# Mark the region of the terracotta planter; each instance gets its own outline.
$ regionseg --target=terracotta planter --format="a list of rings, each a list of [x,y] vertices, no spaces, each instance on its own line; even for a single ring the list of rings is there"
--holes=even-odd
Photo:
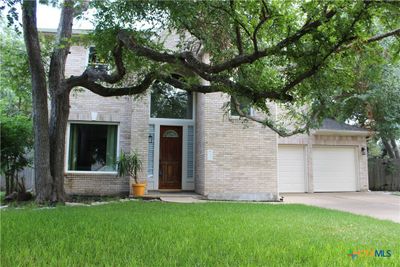
[[[144,195],[145,193],[146,184],[144,183],[139,183],[137,184],[132,184],[132,189],[134,197],[139,197]]]

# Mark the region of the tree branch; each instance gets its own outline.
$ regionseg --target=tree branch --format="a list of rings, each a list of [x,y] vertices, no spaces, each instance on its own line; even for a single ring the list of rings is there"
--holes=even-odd
[[[237,21],[235,21],[235,27],[236,41],[239,54],[240,55],[242,55],[244,53],[243,48],[243,44],[240,30],[239,25]],[[234,0],[230,0],[230,5],[232,12],[236,12],[234,10]]]
[[[208,85],[188,84],[178,79],[173,78],[172,76],[166,75],[162,77],[157,78],[159,79],[158,80],[165,82],[177,88],[188,91],[192,92],[207,93],[220,92],[222,91],[221,86],[215,85]]]
[[[49,80],[49,88],[50,94],[62,93],[66,88],[59,86],[64,79],[65,67],[66,59],[68,55],[70,46],[70,41],[72,34],[72,27],[74,15],[74,0],[65,0],[62,7],[60,19],[58,27],[54,50],[51,55],[49,72],[48,76]]]
[[[280,136],[283,137],[287,137],[292,136],[298,134],[305,133],[309,129],[309,125],[303,126],[305,127],[298,128],[292,131],[287,131],[287,129],[278,126],[274,121],[270,120],[267,118],[262,119],[252,115],[246,114],[240,107],[240,103],[237,99],[236,97],[232,96],[232,98],[234,102],[234,106],[236,111],[239,115],[239,116],[264,125],[268,127]]]
[[[112,88],[106,87],[90,80],[86,78],[81,78],[80,83],[79,81],[79,86],[83,87],[89,90],[94,93],[104,97],[119,96],[139,94],[145,92],[152,84],[156,79],[156,73],[149,73],[142,81],[141,83],[135,86],[128,87]]]
[[[117,44],[112,52],[116,68],[115,72],[111,73],[113,74],[109,74],[104,70],[105,71],[98,70],[94,68],[88,68],[86,71],[87,77],[88,75],[89,80],[96,81],[102,81],[110,84],[114,84],[120,81],[125,76],[126,72],[123,61],[122,54],[123,43],[121,41],[117,41]]]
[[[300,74],[294,79],[286,84],[284,88],[283,86],[282,92],[286,93],[294,87],[299,84],[306,79],[313,76],[314,74],[318,72],[321,67],[323,66],[327,59],[328,58],[334,53],[338,52],[341,46],[352,39],[347,36],[350,34],[354,27],[357,22],[361,17],[363,13],[363,8],[357,15],[354,19],[344,35],[342,37],[340,41],[339,41],[333,46],[329,50],[321,59],[317,61],[317,63],[312,66],[307,70]],[[366,4],[365,8],[368,6]]]
[[[236,16],[224,8],[220,6],[215,6],[211,4],[210,5],[210,6],[216,9],[218,9],[224,12],[230,17],[234,20],[234,22],[240,26],[242,28],[249,38],[251,38],[251,35],[249,31],[245,25],[240,21],[236,18]]]
[[[240,66],[240,65],[252,63],[257,60],[264,57],[278,53],[283,48],[297,41],[303,36],[311,31],[316,30],[319,26],[328,21],[337,13],[332,10],[325,14],[323,19],[319,19],[312,22],[308,22],[294,34],[286,38],[275,45],[269,48],[246,55],[239,55],[222,63],[212,66],[199,61],[199,60],[192,58],[188,61],[192,66],[192,68],[196,69],[200,72],[207,73],[219,73],[226,70],[235,68]],[[142,56],[157,62],[160,62],[174,64],[182,63],[188,60],[188,53],[181,53],[171,54],[164,52],[162,53],[137,43],[132,35],[125,31],[121,31],[118,35],[119,39],[123,42],[125,46],[139,56]]]
[[[113,51],[113,56],[116,68],[116,69],[112,74],[108,74],[106,70],[98,70],[93,68],[89,68],[85,70],[83,74],[79,76],[72,76],[64,81],[66,85],[66,88],[70,89],[76,86],[82,86],[81,84],[87,81],[95,82],[96,81],[105,82],[110,84],[114,84],[122,80],[126,73],[126,70],[124,66],[122,55],[123,46],[123,42],[117,39],[117,43]]]
[[[400,36],[400,28],[393,30],[385,33],[376,35],[369,38],[361,42],[364,44],[369,44],[374,42],[379,41],[388,37],[393,36]],[[343,51],[352,47],[357,43],[354,41],[358,39],[356,37],[352,37],[351,39],[352,43],[349,44],[340,48],[339,51]]]
[[[263,6],[261,9],[260,20],[258,24],[256,26],[253,32],[253,36],[252,39],[255,53],[256,52],[258,52],[258,45],[257,36],[259,31],[265,23],[271,17],[266,14],[267,10],[267,7],[265,2],[263,1],[262,0]]]

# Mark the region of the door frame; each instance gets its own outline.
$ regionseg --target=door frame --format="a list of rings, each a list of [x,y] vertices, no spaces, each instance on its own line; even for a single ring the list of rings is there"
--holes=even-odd
[[[160,145],[160,126],[182,126],[182,173],[181,190],[194,191],[195,189],[195,176],[193,173],[193,179],[189,180],[187,173],[187,144],[188,126],[192,126],[194,131],[194,144],[193,151],[194,163],[196,160],[196,129],[194,120],[173,119],[149,118],[149,124],[154,124],[154,136],[153,140],[154,144],[154,159],[153,157],[154,164],[153,171],[153,175],[147,177],[149,190],[159,190],[159,167]],[[192,171],[195,172],[195,170]]]

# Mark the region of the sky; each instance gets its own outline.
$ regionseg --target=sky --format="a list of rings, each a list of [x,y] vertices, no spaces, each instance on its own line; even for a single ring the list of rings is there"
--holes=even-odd
[[[59,20],[60,18],[61,9],[45,5],[39,4],[37,10],[37,25],[39,29],[57,29]],[[74,20],[73,28],[76,29],[93,29],[93,27],[91,23],[87,20],[82,20],[80,21]],[[19,14],[22,14],[21,9],[19,5],[17,9]],[[89,11],[87,15],[88,18],[91,18],[90,11]],[[9,10],[4,10],[0,13],[4,14]],[[21,15],[19,17],[20,23],[21,21]]]
[[[53,29],[57,29],[60,16],[61,9],[56,8],[40,4],[38,5],[37,14],[37,23],[39,30],[40,28]],[[74,21],[73,29],[92,29],[93,27],[91,23],[87,20],[83,20],[85,21]]]

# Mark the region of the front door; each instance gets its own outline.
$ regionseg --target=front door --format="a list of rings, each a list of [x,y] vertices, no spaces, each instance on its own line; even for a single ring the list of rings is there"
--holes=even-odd
[[[160,126],[160,151],[159,174],[159,189],[181,189],[182,173],[182,127],[176,126]]]

